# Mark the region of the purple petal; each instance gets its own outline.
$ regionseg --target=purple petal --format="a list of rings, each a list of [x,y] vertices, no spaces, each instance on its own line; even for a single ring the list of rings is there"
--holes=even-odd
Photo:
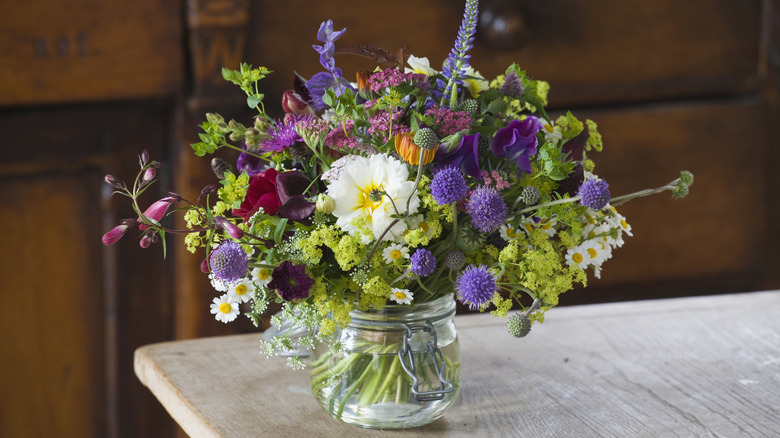
[[[311,185],[311,180],[306,175],[299,171],[293,170],[291,171],[283,172],[277,175],[276,182],[277,193],[282,204],[286,204],[287,200],[295,196],[303,195],[308,187],[311,195],[314,194],[310,187]]]
[[[278,216],[292,220],[298,221],[307,218],[313,214],[316,208],[316,204],[307,200],[304,196],[300,195],[289,197],[284,204],[280,206],[277,212]]]

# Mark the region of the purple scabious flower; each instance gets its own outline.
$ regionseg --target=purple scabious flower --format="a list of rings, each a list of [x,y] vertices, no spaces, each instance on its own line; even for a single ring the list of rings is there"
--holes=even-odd
[[[226,282],[231,282],[241,278],[248,272],[248,258],[246,253],[239,244],[233,241],[229,241],[224,243],[210,253],[209,263],[212,271],[215,277]]]
[[[468,189],[465,179],[459,170],[453,167],[446,167],[435,174],[430,184],[431,194],[436,202],[440,205],[446,205],[457,201],[466,196]]]
[[[475,35],[478,15],[478,0],[467,0],[462,22],[458,31],[458,35],[453,48],[448,58],[443,65],[443,74],[449,81],[443,95],[449,96],[454,86],[462,81],[460,77],[464,69],[470,65],[468,51],[472,48]]]
[[[461,303],[469,305],[470,310],[484,309],[492,299],[497,288],[495,278],[484,265],[470,265],[461,272],[456,279],[455,285],[458,299]]]
[[[422,277],[428,276],[435,270],[436,264],[436,260],[432,253],[428,250],[420,247],[410,258],[411,266],[410,270],[414,273]]]
[[[478,158],[479,148],[479,133],[462,137],[461,141],[457,147],[449,151],[441,147],[438,149],[434,158],[434,165],[437,167],[449,167],[462,168],[464,172],[478,180],[482,179]]]
[[[609,201],[611,196],[608,187],[608,182],[601,180],[590,179],[583,182],[578,191],[578,196],[580,196],[580,203],[584,206],[596,210],[600,210],[606,206]]]
[[[520,177],[523,172],[530,174],[532,173],[532,168],[530,162],[530,156],[537,154],[538,141],[536,135],[543,126],[540,120],[533,116],[529,116],[524,120],[513,120],[505,127],[499,129],[496,133],[491,143],[491,150],[496,157],[505,158],[509,161],[516,161],[518,167],[517,176]]]
[[[481,186],[472,193],[466,205],[466,209],[471,216],[471,222],[479,232],[488,233],[493,232],[506,222],[508,211],[507,206],[498,191],[491,187]]]
[[[308,298],[310,289],[314,283],[314,279],[309,276],[306,266],[300,262],[288,261],[284,261],[271,272],[272,280],[268,283],[267,288],[276,292],[283,300],[288,301],[300,300]]]

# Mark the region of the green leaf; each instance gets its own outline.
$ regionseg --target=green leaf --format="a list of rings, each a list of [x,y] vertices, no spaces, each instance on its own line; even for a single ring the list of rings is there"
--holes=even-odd
[[[277,224],[276,228],[274,232],[274,239],[275,243],[280,244],[286,228],[286,226],[288,219],[286,218],[282,218]]]
[[[262,95],[251,95],[247,97],[247,104],[251,109],[255,109],[259,104],[262,100]]]

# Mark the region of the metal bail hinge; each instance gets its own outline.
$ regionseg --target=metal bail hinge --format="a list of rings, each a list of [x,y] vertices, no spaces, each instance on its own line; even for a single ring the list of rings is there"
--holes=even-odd
[[[413,328],[404,323],[405,331],[402,348],[398,352],[399,359],[402,366],[406,372],[413,380],[412,389],[412,393],[417,401],[424,402],[442,400],[445,394],[452,392],[454,389],[454,385],[444,378],[444,374],[446,365],[442,353],[437,344],[437,335],[434,326],[430,321],[426,321],[426,326]],[[418,387],[420,383],[420,379],[417,373],[414,353],[418,353],[420,357],[424,359],[426,355],[430,354],[432,358],[439,384],[439,389],[427,391],[419,391]],[[415,333],[421,330],[430,334],[433,340],[428,342],[423,350],[416,352],[411,349],[409,342]]]

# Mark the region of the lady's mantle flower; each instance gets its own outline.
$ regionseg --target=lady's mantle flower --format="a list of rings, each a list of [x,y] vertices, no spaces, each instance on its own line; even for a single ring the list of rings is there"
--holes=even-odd
[[[517,176],[519,177],[524,172],[530,174],[532,173],[532,168],[530,162],[530,157],[536,154],[538,142],[536,135],[542,127],[542,123],[535,116],[529,116],[524,120],[513,120],[505,127],[499,129],[496,133],[491,143],[491,149],[495,157],[504,158],[508,161],[515,161],[518,167]]]
[[[395,302],[399,304],[411,304],[413,297],[413,293],[406,289],[392,288],[391,290],[390,299]]]
[[[489,233],[494,231],[504,224],[507,218],[507,207],[502,197],[495,189],[483,186],[476,189],[472,194],[468,201],[466,208],[471,216],[471,222],[478,231],[485,233]]]
[[[431,193],[434,199],[440,205],[444,205],[458,201],[467,195],[468,188],[465,179],[458,169],[451,167],[447,167],[436,173],[430,184]]]
[[[377,154],[369,157],[358,157],[344,164],[338,177],[329,185],[328,194],[336,201],[333,215],[337,217],[337,225],[343,230],[353,235],[359,234],[361,230],[354,224],[364,220],[376,239],[391,240],[395,241],[401,238],[406,227],[403,221],[398,221],[382,236],[394,220],[391,215],[406,213],[407,201],[410,215],[415,213],[419,205],[419,198],[413,194],[414,182],[408,180],[409,175],[407,166],[396,159],[383,154]],[[370,237],[364,236],[364,243],[370,242]]]
[[[494,276],[489,271],[486,266],[482,265],[479,266],[471,265],[458,275],[455,285],[459,301],[468,305],[471,310],[484,309],[491,300],[497,288]]]
[[[230,290],[229,288],[228,294],[232,300],[238,303],[243,303],[247,302],[253,297],[254,287],[251,281],[247,279],[242,279],[235,283]]]
[[[610,193],[608,188],[608,184],[606,181],[594,179],[587,179],[580,187],[578,193],[581,205],[585,206],[594,210],[600,210],[606,206],[610,199]]]
[[[410,261],[411,263],[410,271],[422,277],[430,275],[435,270],[436,264],[436,260],[432,253],[428,250],[420,247],[411,257]]]
[[[210,254],[210,266],[216,278],[228,282],[232,282],[244,276],[248,270],[248,258],[246,253],[239,244],[233,241],[228,241],[217,248]]]
[[[307,267],[300,262],[284,261],[274,270],[272,275],[273,279],[267,285],[268,289],[275,291],[284,301],[292,301],[304,299],[309,296],[309,291],[314,283],[314,281],[307,272]]]
[[[406,247],[402,245],[397,243],[390,244],[383,252],[382,255],[386,263],[391,264],[397,262],[403,258],[409,258],[408,251]]]
[[[210,313],[214,314],[216,319],[224,323],[227,323],[235,320],[239,313],[239,309],[238,302],[232,299],[228,294],[225,294],[220,297],[214,299],[210,307]]]

